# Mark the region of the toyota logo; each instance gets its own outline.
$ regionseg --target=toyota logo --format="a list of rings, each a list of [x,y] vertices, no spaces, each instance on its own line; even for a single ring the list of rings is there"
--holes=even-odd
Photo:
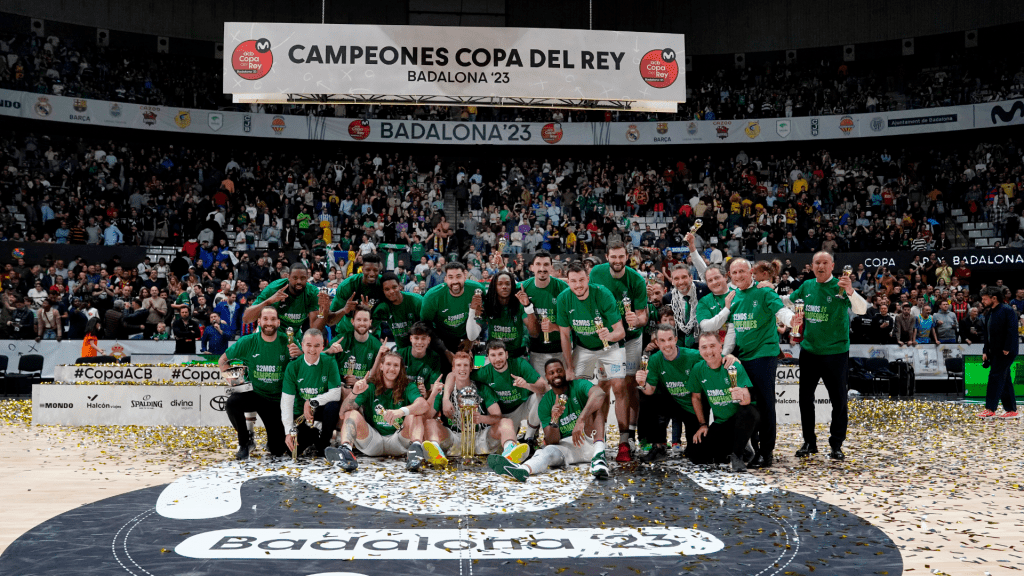
[[[224,412],[226,409],[227,396],[222,395],[211,398],[209,403],[211,408],[216,411]]]

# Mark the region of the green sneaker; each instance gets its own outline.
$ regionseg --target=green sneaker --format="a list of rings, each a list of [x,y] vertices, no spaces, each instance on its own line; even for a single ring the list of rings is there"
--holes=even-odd
[[[604,453],[602,452],[597,454],[592,458],[591,465],[591,473],[595,478],[602,479],[608,478],[609,474],[608,466],[606,462]]]
[[[514,463],[502,456],[497,454],[492,454],[488,456],[487,463],[490,468],[495,472],[499,474],[508,476],[519,482],[525,482],[529,474],[525,468]]]

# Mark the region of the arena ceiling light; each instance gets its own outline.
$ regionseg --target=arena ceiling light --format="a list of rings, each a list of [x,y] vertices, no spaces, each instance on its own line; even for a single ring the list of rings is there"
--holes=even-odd
[[[253,23],[225,23],[225,46],[232,53],[224,61],[224,89],[237,103],[364,104],[543,107],[675,112],[679,103],[685,102],[684,35],[625,32],[541,29]]]

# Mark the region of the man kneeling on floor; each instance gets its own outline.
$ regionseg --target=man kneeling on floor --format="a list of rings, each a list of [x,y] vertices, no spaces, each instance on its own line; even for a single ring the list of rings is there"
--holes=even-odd
[[[546,446],[524,464],[519,465],[500,455],[495,454],[488,457],[488,466],[497,473],[510,476],[521,483],[530,475],[544,473],[551,467],[590,462],[591,474],[598,478],[606,478],[608,474],[604,441],[605,419],[601,409],[606,393],[590,381],[579,379],[567,381],[563,362],[558,359],[550,359],[545,364],[545,377],[552,388],[540,399],[538,414],[542,427]]]
[[[474,434],[474,454],[490,454],[502,448],[502,455],[515,463],[522,462],[529,450],[529,445],[516,442],[516,429],[511,419],[503,416],[498,396],[490,386],[482,385],[476,387],[480,402],[474,417],[475,427],[471,430],[462,430],[458,403],[459,391],[475,387],[470,378],[473,366],[472,356],[465,352],[458,352],[453,356],[452,369],[443,387],[438,380],[432,390],[427,403],[433,407],[427,414],[425,425],[425,436],[428,440],[424,445],[428,463],[437,466],[447,465],[446,452],[458,451],[461,455],[462,434]],[[450,393],[453,397],[450,402],[443,403],[441,398]],[[440,415],[441,420],[434,419],[434,415]]]
[[[385,351],[378,359],[368,379],[355,382],[352,393],[341,406],[344,423],[340,434],[341,443],[339,447],[326,448],[326,458],[333,462],[339,462],[344,471],[354,471],[358,465],[352,451],[356,447],[366,456],[407,456],[406,470],[417,471],[422,465],[425,455],[421,442],[423,435],[423,416],[429,408],[415,381],[409,381],[402,357],[391,351]]]
[[[752,384],[741,364],[737,362],[730,368],[725,368],[721,345],[717,333],[703,333],[699,339],[699,349],[703,362],[698,363],[691,371],[688,386],[699,427],[693,437],[693,444],[688,455],[692,462],[700,464],[728,462],[736,472],[747,471],[743,458],[744,450],[759,420],[750,392]],[[702,408],[701,393],[706,393],[715,420],[709,428]]]

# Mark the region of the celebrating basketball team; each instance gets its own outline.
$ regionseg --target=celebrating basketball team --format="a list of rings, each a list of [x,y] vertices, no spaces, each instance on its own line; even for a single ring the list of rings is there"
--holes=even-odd
[[[407,470],[448,464],[448,456],[485,455],[491,470],[519,481],[557,467],[585,463],[597,479],[609,476],[608,457],[618,462],[657,462],[675,452],[698,464],[726,464],[735,472],[773,466],[776,437],[776,371],[781,354],[780,333],[789,329],[800,346],[799,402],[803,439],[798,458],[818,452],[814,422],[814,393],[820,379],[833,405],[828,456],[841,461],[846,433],[850,314],[864,314],[868,304],[853,288],[848,272],[835,277],[833,256],[823,251],[813,255],[813,276],[791,293],[780,297],[773,285],[780,263],[731,258],[726,267],[709,266],[692,250],[698,281],[685,263],[672,268],[669,288],[631,267],[625,245],[610,243],[605,264],[556,262],[545,251],[533,254],[530,279],[520,282],[508,269],[497,272],[486,285],[469,280],[464,264],[452,261],[444,266],[444,281],[421,296],[407,292],[374,254],[364,257],[361,270],[344,281],[332,296],[308,284],[309,272],[302,263],[291,266],[288,277],[268,286],[251,307],[259,330],[240,339],[220,357],[220,369],[237,391],[229,395],[226,411],[238,434],[238,459],[245,460],[256,446],[248,423],[257,413],[267,429],[267,451],[274,456],[325,458],[349,473],[358,469],[358,456],[405,456]],[[606,430],[609,417],[617,430],[617,447],[607,455]],[[638,455],[641,442],[650,448]],[[484,360],[474,361],[474,348]]]

